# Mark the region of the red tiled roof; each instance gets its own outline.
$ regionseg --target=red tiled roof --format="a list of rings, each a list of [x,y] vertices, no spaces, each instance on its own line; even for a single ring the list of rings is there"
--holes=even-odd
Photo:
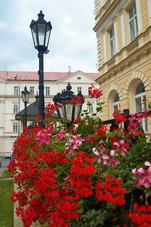
[[[36,80],[40,79],[38,77],[38,72],[30,72],[14,71],[0,71],[0,78],[7,80]],[[45,72],[44,74],[45,80],[55,81],[58,80],[62,79],[68,76],[69,76],[69,72]],[[94,80],[97,79],[98,75],[98,73],[86,73],[88,76],[93,78]]]

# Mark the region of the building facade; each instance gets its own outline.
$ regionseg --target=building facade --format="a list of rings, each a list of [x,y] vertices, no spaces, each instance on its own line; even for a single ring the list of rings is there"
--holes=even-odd
[[[24,89],[25,85],[30,92],[30,96],[28,105],[35,102],[35,97],[38,90],[39,83],[38,76],[37,72],[0,72],[0,156],[7,155],[11,154],[14,141],[21,132],[22,130],[21,123],[15,120],[15,115],[23,109],[24,109],[24,104],[21,97],[21,93]],[[97,87],[95,80],[99,75],[96,73],[85,73],[80,70],[76,72],[59,72],[61,73],[46,72],[44,75],[45,80],[44,85],[45,105],[52,101],[53,97],[59,92],[66,88],[69,81],[72,87],[72,91],[76,94],[80,89],[85,98],[85,102],[83,106],[83,109],[89,108],[89,113],[95,112],[96,104],[95,100],[89,100],[88,94],[89,94],[89,88],[92,84]],[[87,101],[89,101],[93,104],[89,107],[87,106]]]
[[[117,109],[123,110],[128,108],[131,114],[145,109],[147,104],[151,102],[151,0],[95,0],[95,24],[94,31],[96,32],[98,53],[98,64],[99,78],[96,80],[100,85],[103,90],[104,95],[103,118],[105,120],[112,118],[112,113]],[[144,130],[148,131],[150,123],[144,122],[143,125]]]

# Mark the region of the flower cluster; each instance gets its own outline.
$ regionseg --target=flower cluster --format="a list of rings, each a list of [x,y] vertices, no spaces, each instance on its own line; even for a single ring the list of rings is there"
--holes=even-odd
[[[37,132],[36,141],[41,145],[45,144],[48,145],[50,144],[50,136],[52,135],[53,131],[52,132],[53,128],[51,127],[47,129],[40,129],[38,133]]]
[[[123,158],[125,156],[129,149],[129,142],[128,141],[124,142],[126,141],[120,139],[119,141],[115,142],[113,142],[113,149],[117,151],[118,151],[118,152]]]
[[[50,117],[52,114],[53,112],[54,114],[54,110],[55,112],[58,108],[58,105],[50,102],[50,104],[49,102],[47,106],[46,107],[46,117]]]
[[[135,226],[150,226],[150,217],[151,205],[150,207],[151,165],[150,159],[151,153],[151,146],[144,134],[138,127],[144,117],[150,117],[150,114],[138,114],[130,118],[118,111],[115,115],[116,128],[115,126],[111,132],[107,126],[102,124],[101,120],[96,117],[87,117],[77,120],[68,128],[64,128],[64,125],[56,125],[52,123],[44,129],[39,127],[31,128],[26,128],[22,134],[17,139],[14,144],[13,159],[9,165],[9,169],[14,175],[15,182],[18,186],[17,190],[12,197],[14,202],[17,202],[16,214],[21,217],[25,227],[31,227],[33,222],[37,222],[43,226],[54,227],[85,226],[99,227],[102,226],[112,226],[112,219],[117,226],[124,226],[125,223],[129,223]],[[100,97],[102,91],[93,87],[91,97]],[[56,110],[56,106],[49,105],[49,112]],[[134,211],[129,213],[132,209],[134,203]],[[127,130],[123,127],[126,122]],[[142,205],[143,201],[147,204],[149,205]],[[80,103],[80,99],[75,101]],[[140,198],[144,197],[142,202]]]
[[[86,153],[82,152],[81,152],[77,154],[76,155],[72,161],[71,163],[71,167],[69,176],[70,182],[69,180],[69,185],[72,189],[74,194],[77,199],[78,199],[82,198],[80,197],[87,198],[93,194],[92,187],[92,182],[90,178],[91,175],[95,172],[95,168],[91,165],[94,160],[94,158],[89,158]]]
[[[143,205],[139,206],[136,202],[133,206],[133,213],[130,213],[129,216],[131,220],[131,222],[135,225],[133,226],[142,227],[150,227],[151,225],[151,205]]]
[[[94,98],[100,98],[102,95],[103,94],[101,89],[99,89],[93,86],[95,85],[92,84],[91,90],[89,96],[89,97]]]
[[[111,150],[109,154],[107,154],[104,152],[105,148],[103,144],[104,143],[100,143],[99,145],[99,149],[93,148],[93,152],[96,157],[97,163],[102,163],[102,164],[107,166],[110,167],[116,167],[118,163],[118,160],[115,159],[115,151],[113,150]]]
[[[80,95],[76,95],[78,96],[73,96],[71,100],[71,103],[73,106],[77,104],[81,105],[83,102],[84,101],[82,96]]]
[[[122,187],[122,180],[116,180],[116,178],[111,178],[108,176],[106,177],[106,181],[107,182],[103,183],[100,181],[97,182],[96,189],[96,198],[98,201],[102,201],[107,203],[111,203],[114,207],[121,206],[125,205],[125,200],[124,196],[126,193],[126,191],[124,187]]]
[[[126,114],[122,113],[121,112],[120,110],[116,110],[115,112],[114,110],[113,116],[115,120],[115,125],[117,125],[126,121],[127,117],[126,119]]]
[[[78,151],[78,149],[82,144],[84,140],[84,139],[81,138],[81,135],[76,134],[78,135],[74,135],[70,137],[69,138],[68,143],[66,143],[66,148],[65,148],[68,154],[74,154],[77,149]]]
[[[138,136],[142,136],[143,132],[143,129],[141,124],[142,120],[145,116],[145,114],[139,113],[135,114],[132,114],[130,118],[129,117],[129,122],[128,129],[130,133],[132,138],[136,138]]]

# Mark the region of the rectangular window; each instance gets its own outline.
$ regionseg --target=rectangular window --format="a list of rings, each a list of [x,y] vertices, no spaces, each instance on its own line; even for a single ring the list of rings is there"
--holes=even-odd
[[[82,88],[81,87],[77,87],[77,94],[82,91]]]
[[[50,87],[46,87],[45,90],[46,88],[46,96],[50,96]]]
[[[92,91],[92,87],[88,87],[88,96],[90,96]]]
[[[15,103],[13,109],[14,114],[17,114],[19,110],[18,107],[17,103],[16,105]]]
[[[109,31],[109,37],[110,45],[111,57],[113,57],[113,54],[114,56],[116,50],[115,39],[115,35],[114,24]]]
[[[129,12],[129,21],[130,33],[131,41],[133,41],[136,37],[138,34],[138,24],[137,15],[136,8],[136,4],[135,4],[129,9],[128,14]]]
[[[14,88],[14,96],[19,96],[19,88],[20,87],[16,86]]]
[[[90,114],[93,113],[93,105],[92,104],[88,106],[88,110]]]
[[[18,122],[14,122],[13,125],[13,132],[18,132]]]
[[[34,95],[34,87],[32,85],[30,88],[30,95]]]

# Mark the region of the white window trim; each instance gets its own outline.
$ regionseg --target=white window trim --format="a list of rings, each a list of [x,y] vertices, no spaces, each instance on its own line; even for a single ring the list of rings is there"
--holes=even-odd
[[[107,50],[106,37],[106,33],[104,33],[103,36],[103,45],[104,59],[104,64],[107,60]]]
[[[114,29],[115,43],[115,53],[113,54],[117,53],[118,49],[118,39],[117,26],[117,22],[115,20],[113,27],[114,25]]]
[[[125,21],[124,14],[122,14],[120,18],[121,26],[121,30],[122,42],[122,46],[123,48],[126,44],[126,36],[125,31],[126,33],[125,25]]]
[[[136,6],[136,11],[138,26],[138,35],[142,30],[142,22],[141,9],[140,0],[136,0],[135,2]]]
[[[148,11],[149,21],[149,25],[151,25],[151,0],[148,0]]]
[[[138,24],[138,18],[137,7],[136,9],[136,13],[131,19],[129,18],[129,29],[130,41],[132,42],[133,41],[131,37],[131,33],[130,22],[134,20],[135,23],[135,17],[137,21],[137,26]],[[129,8],[128,12],[128,16],[129,16],[129,12],[132,7],[134,7],[134,6],[133,4],[131,8]],[[138,36],[139,31],[139,29],[137,34],[136,34],[135,34],[135,38]],[[134,3],[136,7],[136,3],[134,1]],[[135,33],[136,33],[136,31],[135,29]],[[137,28],[138,29],[139,25]],[[135,28],[136,29],[136,26]]]
[[[109,30],[108,33],[109,31],[109,39],[110,53],[110,58],[111,58],[115,55],[116,51],[116,40],[115,35],[116,37],[115,32],[115,27],[113,23]],[[111,41],[113,41],[113,44],[115,39],[115,45],[114,49],[115,48],[112,56],[111,52]],[[111,39],[110,37],[110,34],[112,27],[114,30],[114,35]]]

